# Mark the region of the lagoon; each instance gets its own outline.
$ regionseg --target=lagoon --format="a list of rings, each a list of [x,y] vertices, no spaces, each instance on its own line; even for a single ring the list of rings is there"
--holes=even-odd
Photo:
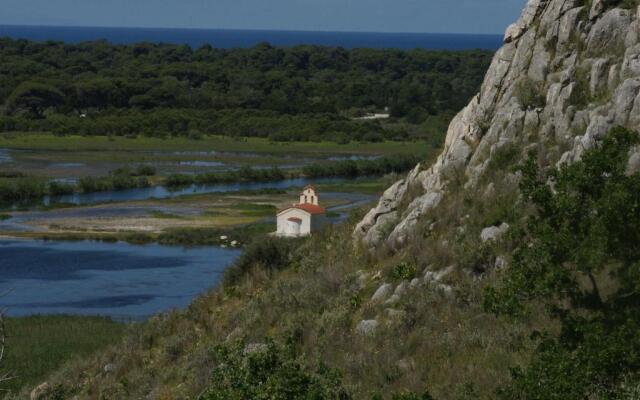
[[[58,314],[105,315],[120,320],[139,320],[173,308],[184,308],[197,296],[216,284],[220,279],[224,270],[240,255],[241,250],[215,247],[187,248],[152,244],[142,246],[123,243],[82,242],[58,242],[0,239],[0,293],[4,294],[0,302],[10,316],[21,316],[37,314]]]

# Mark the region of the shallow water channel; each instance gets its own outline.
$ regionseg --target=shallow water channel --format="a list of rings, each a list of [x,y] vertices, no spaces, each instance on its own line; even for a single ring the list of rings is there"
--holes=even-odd
[[[225,184],[203,185],[192,185],[180,188],[168,188],[164,186],[156,186],[145,188],[140,188],[117,191],[110,191],[90,193],[84,193],[51,197],[46,197],[44,200],[45,205],[57,203],[68,203],[78,205],[87,205],[100,203],[113,202],[136,201],[140,200],[172,198],[192,194],[223,193],[244,190],[281,189],[287,189],[295,187],[300,187],[310,184],[337,184],[348,181],[348,179],[342,178],[324,178],[314,179],[298,178],[272,182],[245,182]]]

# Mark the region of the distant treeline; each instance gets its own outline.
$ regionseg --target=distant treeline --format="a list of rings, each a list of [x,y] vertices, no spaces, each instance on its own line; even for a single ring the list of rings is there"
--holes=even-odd
[[[369,176],[382,175],[390,173],[402,173],[407,171],[423,160],[417,156],[401,156],[397,155],[392,157],[388,156],[373,160],[347,160],[335,163],[327,164],[313,164],[305,166],[302,171],[305,176],[310,178],[325,177],[348,177]]]
[[[401,138],[421,133],[405,128],[406,124],[441,123],[462,107],[478,89],[492,56],[488,51],[454,51],[352,49],[312,46],[277,48],[264,43],[250,49],[218,49],[207,46],[194,50],[187,46],[160,44],[113,45],[102,41],[70,45],[56,42],[39,43],[23,40],[0,39],[0,131],[53,131],[60,134],[77,133],[88,135],[188,135],[215,134],[269,137],[275,140],[375,140]],[[381,111],[388,107],[393,122],[353,120],[369,112]]]
[[[208,185],[224,183],[247,182],[266,182],[283,180],[287,178],[283,171],[276,167],[268,169],[260,169],[248,167],[244,167],[237,171],[231,171],[215,173],[207,173],[194,175],[180,174],[172,174],[166,178],[165,183],[168,187],[173,187],[186,186],[194,184],[199,185]]]

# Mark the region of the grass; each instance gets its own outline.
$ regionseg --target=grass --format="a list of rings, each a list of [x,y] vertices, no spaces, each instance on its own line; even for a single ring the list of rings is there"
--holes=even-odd
[[[390,186],[390,181],[396,180],[392,177],[389,177],[390,179],[382,177],[377,178],[365,178],[352,181],[347,181],[337,184],[320,184],[316,185],[320,193],[352,193],[375,194],[380,194]]]
[[[142,151],[166,151],[170,152],[189,151],[214,151],[247,152],[269,154],[314,153],[339,154],[415,154],[417,149],[424,148],[423,142],[401,142],[361,143],[337,144],[333,142],[272,142],[267,139],[257,138],[236,139],[220,136],[207,136],[200,140],[177,137],[164,139],[157,138],[139,137],[132,139],[120,137],[93,136],[89,137],[79,136],[57,136],[46,133],[13,133],[9,135],[0,135],[0,148],[78,152],[83,151],[102,152],[109,151],[113,152]]]
[[[7,214],[0,214],[0,221],[2,221],[7,220],[11,218],[11,216]]]
[[[67,362],[79,357],[86,357],[97,351],[119,342],[126,331],[126,325],[114,322],[108,318],[96,317],[64,316],[32,316],[21,318],[8,318],[6,322],[6,329],[8,334],[6,356],[2,366],[3,371],[9,372],[16,378],[5,383],[2,389],[14,392],[25,386],[29,388],[41,383],[52,372],[58,369]]]
[[[151,217],[158,219],[182,220],[188,219],[186,217],[179,215],[168,213],[161,211],[152,211],[150,214]]]
[[[271,204],[263,204],[247,203],[242,204],[238,204],[232,208],[235,210],[238,210],[243,216],[254,217],[261,217],[274,216],[277,210],[277,207]]]

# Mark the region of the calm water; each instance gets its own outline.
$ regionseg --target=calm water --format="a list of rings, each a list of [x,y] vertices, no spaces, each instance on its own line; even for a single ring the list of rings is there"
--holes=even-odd
[[[121,243],[25,241],[17,240],[0,240],[0,292],[8,293],[1,298],[3,307],[7,307],[9,316],[21,316],[35,314],[68,313],[86,315],[107,315],[119,319],[140,319],[168,309],[186,307],[194,297],[212,287],[220,278],[223,271],[240,254],[240,250],[213,247],[186,249],[179,247],[154,245],[138,246]]]
[[[176,189],[172,189],[162,186],[156,186],[145,188],[141,188],[118,191],[111,191],[60,196],[45,199],[45,204],[60,203],[67,203],[79,205],[83,205],[112,202],[172,198],[192,194],[219,193],[230,192],[244,190],[279,189],[286,189],[303,186],[310,184],[327,183],[331,184],[344,182],[348,180],[344,178],[327,178],[313,179],[300,178],[271,182],[246,182],[226,184],[206,185],[192,185],[187,187]]]
[[[5,163],[11,163],[13,160],[8,150],[0,148],[0,164]]]
[[[342,32],[281,31],[241,30],[175,29],[77,27],[23,26],[11,26],[1,25],[0,36],[40,41],[53,40],[71,43],[104,39],[115,44],[129,44],[139,42],[160,42],[176,44],[186,44],[194,48],[207,44],[221,48],[247,48],[262,42],[267,42],[279,46],[293,46],[303,44],[334,46],[341,46],[347,48],[386,48],[409,49],[417,48],[458,50],[467,49],[481,49],[496,50],[502,45],[502,37],[497,35],[445,34],[421,33],[388,33]]]

